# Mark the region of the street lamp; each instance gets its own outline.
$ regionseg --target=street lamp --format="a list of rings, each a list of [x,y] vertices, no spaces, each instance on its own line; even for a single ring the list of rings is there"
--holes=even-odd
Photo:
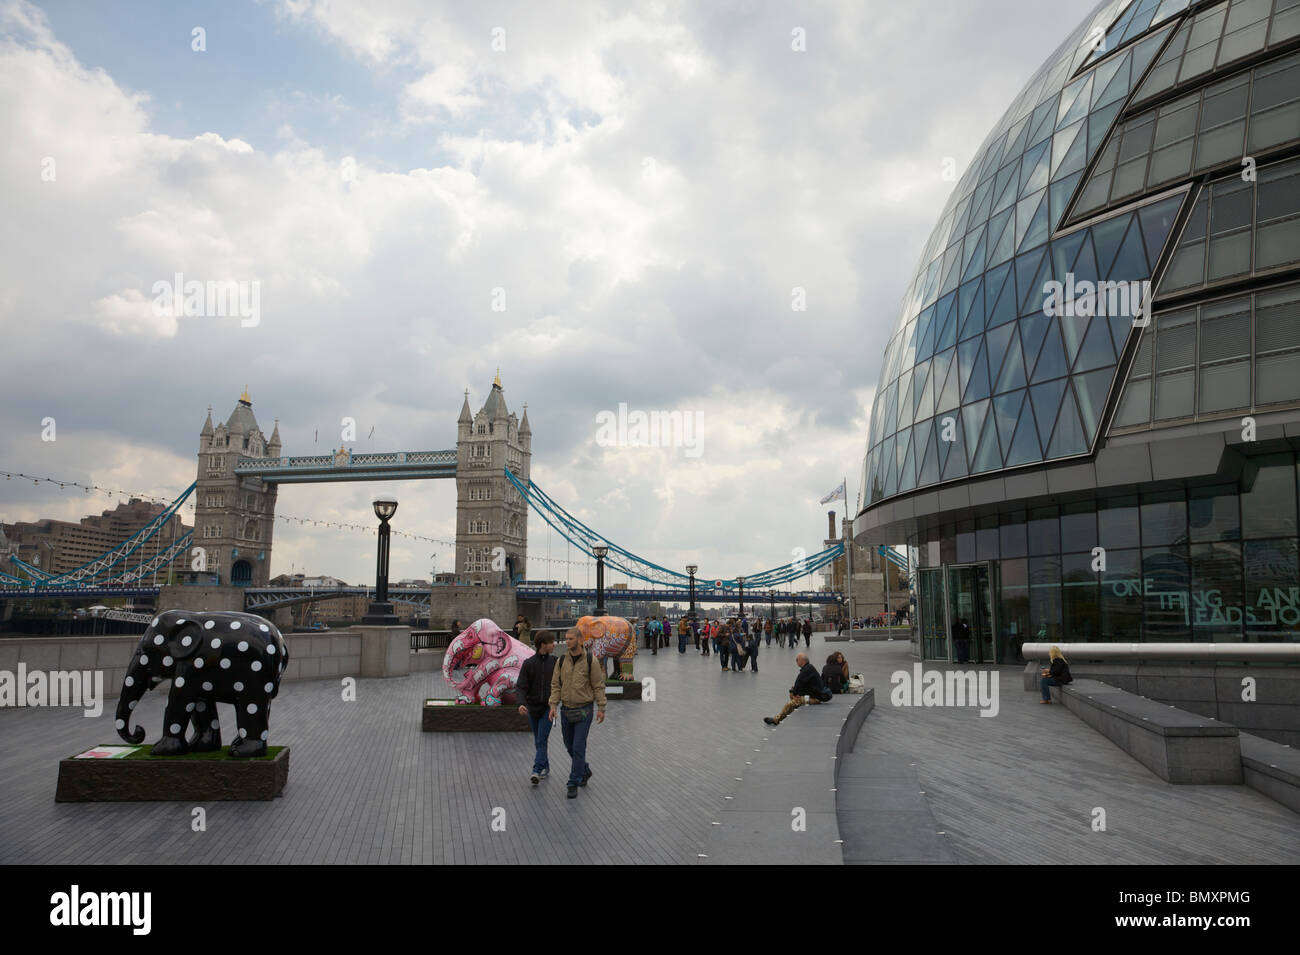
[[[770,612],[770,620],[775,624],[775,602],[776,590],[769,590]]]
[[[399,623],[392,604],[388,602],[389,553],[390,536],[389,521],[395,514],[398,504],[396,498],[391,495],[379,495],[373,501],[374,514],[381,520],[378,532],[377,553],[376,589],[375,600],[370,603],[367,614],[362,618],[362,624],[386,626],[395,626]]]
[[[743,596],[743,586],[745,581],[745,577],[741,576],[736,578],[739,590],[739,608],[738,606],[739,619],[743,621],[744,617]]]
[[[604,605],[604,559],[608,552],[608,546],[603,543],[592,545],[592,552],[597,561],[596,591],[596,606],[593,615],[598,617],[607,615],[607,611]]]
[[[688,612],[688,619],[692,621],[696,620],[695,593],[695,586],[694,579],[699,567],[694,564],[688,564],[686,569],[690,578],[690,604]]]

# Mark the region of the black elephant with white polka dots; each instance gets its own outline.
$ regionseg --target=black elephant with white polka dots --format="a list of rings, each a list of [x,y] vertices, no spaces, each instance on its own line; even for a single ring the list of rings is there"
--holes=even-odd
[[[128,743],[139,744],[146,738],[143,727],[130,728],[131,714],[143,694],[166,679],[171,679],[162,738],[152,748],[153,755],[164,756],[219,750],[222,745],[216,702],[232,703],[236,711],[237,735],[229,750],[231,757],[258,757],[267,754],[270,701],[276,697],[289,656],[279,629],[261,616],[236,612],[193,612],[173,610],[155,616],[136,650],[121,691],[116,717],[117,732]],[[187,738],[188,727],[195,731]]]

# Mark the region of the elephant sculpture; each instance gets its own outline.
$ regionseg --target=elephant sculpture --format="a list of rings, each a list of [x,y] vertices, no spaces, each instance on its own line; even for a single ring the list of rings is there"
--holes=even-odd
[[[577,621],[576,628],[580,634],[582,646],[589,650],[601,663],[603,671],[606,659],[616,661],[615,673],[611,677],[622,681],[633,681],[633,660],[637,651],[637,643],[633,626],[623,617],[607,616],[584,616]]]
[[[263,617],[239,612],[194,612],[171,609],[154,617],[136,649],[122,687],[116,714],[116,729],[128,743],[139,744],[145,739],[144,727],[131,728],[131,713],[145,692],[167,679],[171,679],[162,739],[151,748],[154,756],[166,756],[220,750],[222,742],[216,706],[218,702],[234,704],[238,736],[228,749],[231,757],[261,757],[267,752],[270,701],[276,697],[288,659],[288,650],[278,629]],[[195,733],[187,741],[186,730],[191,724]]]
[[[535,654],[533,650],[500,629],[492,620],[484,618],[474,622],[451,641],[444,656],[442,669],[444,678],[457,692],[456,702],[497,706],[502,704],[513,705],[518,702],[515,688],[522,662]],[[453,673],[463,668],[468,672],[457,682]]]

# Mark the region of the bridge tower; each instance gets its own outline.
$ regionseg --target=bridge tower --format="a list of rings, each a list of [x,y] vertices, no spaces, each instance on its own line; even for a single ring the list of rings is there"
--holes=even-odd
[[[200,434],[193,547],[202,547],[207,571],[195,573],[196,580],[226,586],[268,587],[277,487],[258,478],[237,476],[233,470],[241,457],[280,457],[281,445],[277,421],[269,441],[258,427],[246,389],[226,422],[213,426],[211,406]]]
[[[480,586],[507,586],[526,576],[527,525],[527,503],[504,475],[507,466],[525,485],[530,475],[531,430],[525,405],[522,421],[508,411],[498,373],[483,407],[472,415],[467,392],[458,420],[457,445],[457,468],[456,583]]]

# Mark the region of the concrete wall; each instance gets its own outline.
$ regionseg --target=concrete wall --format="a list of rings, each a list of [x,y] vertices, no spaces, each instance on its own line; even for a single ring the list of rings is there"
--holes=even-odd
[[[460,619],[465,626],[480,618],[490,618],[505,630],[513,627],[518,612],[514,587],[481,587],[451,585],[432,588],[430,611],[430,629],[447,629],[452,619]]]

